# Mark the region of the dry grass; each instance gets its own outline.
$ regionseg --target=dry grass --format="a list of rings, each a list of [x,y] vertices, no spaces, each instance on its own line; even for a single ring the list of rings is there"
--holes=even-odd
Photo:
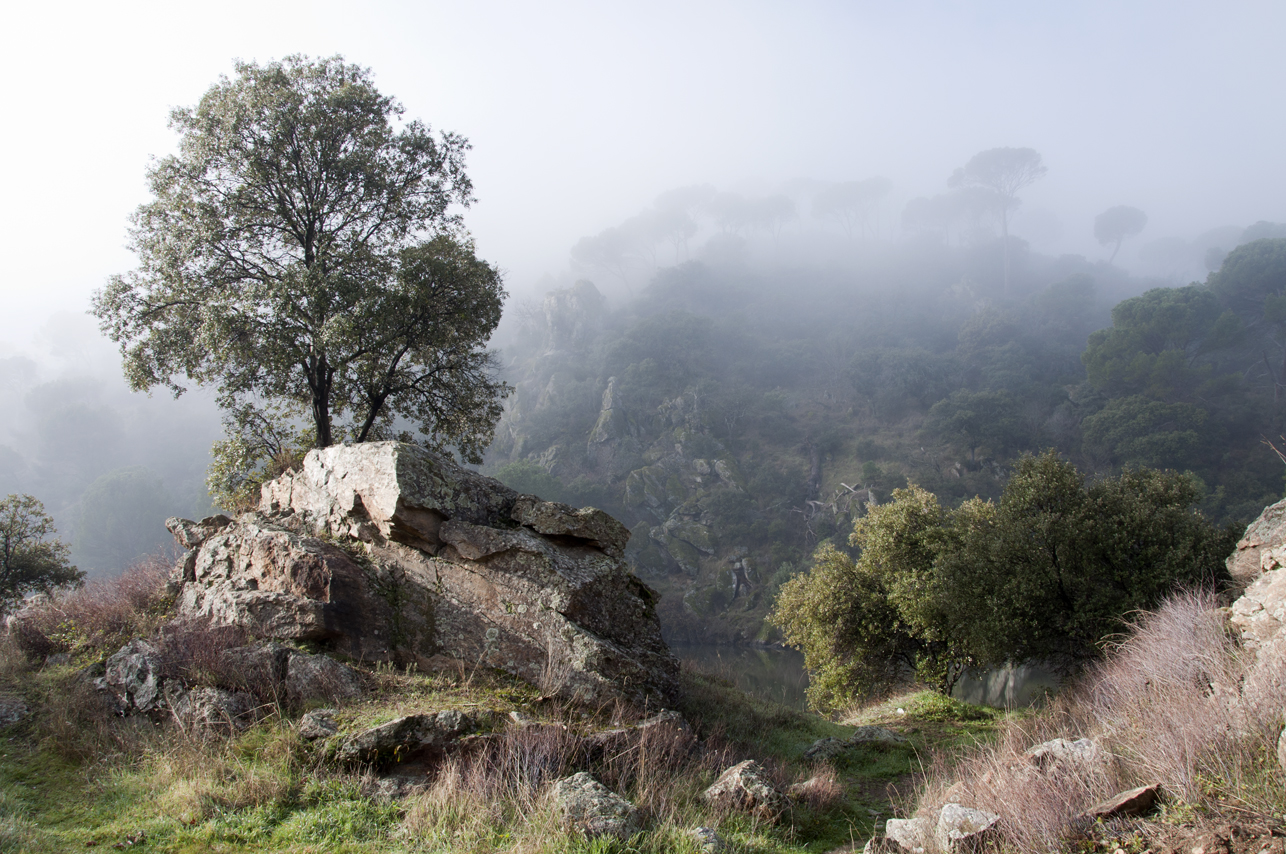
[[[110,579],[92,580],[82,587],[32,604],[24,608],[11,623],[11,635],[18,647],[33,659],[42,660],[51,654],[66,653],[81,659],[103,658],[133,638],[151,636],[171,614],[173,601],[166,586],[173,560],[159,554],[141,559],[120,575]]]
[[[1286,660],[1255,661],[1230,635],[1214,594],[1191,593],[1175,596],[1154,613],[1142,615],[1108,656],[1036,717],[1007,723],[994,743],[958,757],[942,757],[919,796],[921,812],[953,800],[1000,814],[1004,840],[1022,851],[1051,850],[1083,821],[1078,817],[1096,803],[1132,787],[1160,782],[1168,799],[1214,810],[1236,800],[1240,809],[1269,813],[1282,811],[1282,772],[1270,761],[1286,704]],[[1093,738],[1104,752],[1102,762],[1064,763],[1041,771],[1023,754],[1034,745],[1057,738]]]

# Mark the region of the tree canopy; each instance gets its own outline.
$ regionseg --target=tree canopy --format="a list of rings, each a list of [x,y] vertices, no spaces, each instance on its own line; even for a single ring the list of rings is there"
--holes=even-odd
[[[1113,261],[1124,239],[1135,236],[1141,232],[1147,223],[1147,216],[1142,210],[1129,206],[1121,205],[1110,208],[1097,216],[1094,222],[1094,236],[1103,245],[1113,245],[1113,250],[1108,263]]]
[[[948,186],[953,189],[977,188],[990,193],[993,208],[1000,218],[1004,243],[1004,287],[1006,294],[1009,288],[1010,266],[1008,220],[1009,214],[1019,203],[1018,192],[1048,173],[1040,154],[1032,148],[999,147],[980,152],[972,157],[964,166],[956,169],[948,181]]]
[[[813,679],[809,698],[818,706],[834,706],[870,695],[899,674],[912,673],[946,693],[969,667],[1036,660],[1072,668],[1100,653],[1102,639],[1120,630],[1125,613],[1157,605],[1174,588],[1214,582],[1226,576],[1223,560],[1235,541],[1235,531],[1215,527],[1190,508],[1201,495],[1194,478],[1167,471],[1131,469],[1116,477],[1087,482],[1072,465],[1050,452],[1022,458],[998,502],[970,499],[954,510],[945,509],[934,495],[916,486],[893,491],[892,500],[857,521],[849,543],[859,551],[856,560],[828,545],[818,552],[814,569],[785,582],[771,617],[790,643],[803,651]]]
[[[175,109],[170,124],[180,135],[179,154],[159,159],[147,174],[153,198],[134,213],[130,244],[140,260],[138,269],[115,277],[95,295],[93,310],[103,329],[123,350],[127,379],[136,391],[164,385],[178,395],[185,380],[215,386],[232,438],[264,452],[293,422],[312,421],[311,431],[294,431],[317,445],[392,437],[398,418],[415,423],[430,445],[455,447],[476,461],[489,441],[507,388],[493,376],[493,358],[484,345],[498,321],[505,294],[498,269],[479,259],[451,207],[472,202],[471,185],[464,168],[465,139],[449,132],[435,136],[419,121],[400,123],[403,107],[375,89],[369,70],[333,58],[318,60],[295,56],[263,65],[238,62],[234,79],[222,78],[194,108]]]
[[[49,592],[56,588],[75,585],[82,581],[84,573],[69,563],[69,547],[57,539],[53,520],[45,513],[43,504],[32,496],[12,494],[0,502],[0,609],[9,610],[26,595],[33,592]]]

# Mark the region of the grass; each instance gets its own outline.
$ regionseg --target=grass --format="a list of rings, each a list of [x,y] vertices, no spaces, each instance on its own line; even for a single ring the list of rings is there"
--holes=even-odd
[[[413,712],[458,707],[476,716],[493,735],[485,748],[446,758],[419,792],[401,800],[380,796],[374,776],[360,768],[337,768],[325,760],[325,744],[308,744],[295,733],[295,716],[282,710],[227,740],[184,739],[169,724],[115,717],[84,703],[80,714],[54,711],[80,681],[74,666],[24,667],[11,656],[0,670],[0,689],[21,692],[34,712],[0,734],[0,851],[58,852],[126,843],[127,850],[166,852],[556,852],[694,852],[687,828],[711,825],[742,850],[761,852],[820,852],[867,838],[891,804],[875,791],[885,782],[913,773],[923,746],[854,750],[830,767],[806,763],[801,753],[824,736],[846,737],[853,728],[748,696],[720,677],[688,671],[682,675],[686,695],[680,709],[696,733],[658,732],[593,756],[584,753],[578,734],[609,728],[626,714],[622,708],[586,709],[541,702],[537,690],[497,674],[420,673],[384,668],[368,674],[375,689],[367,699],[339,710],[341,731],[352,731]],[[648,830],[628,844],[586,840],[563,830],[546,794],[553,780],[584,767],[646,811]],[[787,821],[775,825],[708,811],[699,795],[725,767],[751,755],[762,762],[782,787],[816,777],[813,795],[794,804]],[[514,709],[543,725],[518,727],[507,716]]]

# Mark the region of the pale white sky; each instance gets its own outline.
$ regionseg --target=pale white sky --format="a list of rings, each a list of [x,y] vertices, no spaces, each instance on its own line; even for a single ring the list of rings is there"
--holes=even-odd
[[[165,124],[169,107],[192,104],[237,58],[264,61],[295,52],[343,56],[373,69],[379,87],[404,102],[408,115],[471,138],[470,168],[479,202],[466,216],[483,256],[507,270],[512,291],[566,266],[568,248],[581,236],[614,224],[676,185],[706,181],[723,187],[810,177],[837,181],[886,174],[900,199],[943,191],[949,173],[981,148],[1028,145],[1042,152],[1050,174],[1025,192],[1025,210],[1053,210],[1064,224],[1061,251],[1098,252],[1090,234],[1093,215],[1114,204],[1136,204],[1150,214],[1147,237],[1188,236],[1214,226],[1286,219],[1286,117],[1279,90],[1286,77],[1286,3],[1262,2],[779,2],[704,0],[632,2],[237,2],[213,3],[48,3],[9,7],[0,36],[0,63],[7,83],[0,159],[6,166],[0,217],[0,351],[28,344],[52,308],[82,311],[105,278],[134,264],[124,245],[128,212],[145,199],[144,172],[149,155],[168,153],[174,141]]]

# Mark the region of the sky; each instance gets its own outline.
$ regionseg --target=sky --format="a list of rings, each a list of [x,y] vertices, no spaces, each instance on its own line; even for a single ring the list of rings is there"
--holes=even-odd
[[[1001,145],[1040,150],[1049,173],[1023,193],[1023,213],[1054,215],[1061,225],[1047,250],[1106,256],[1091,235],[1093,215],[1118,203],[1142,207],[1150,218],[1145,238],[1186,237],[1218,226],[1286,219],[1286,119],[1278,92],[1286,74],[1286,5],[1279,2],[863,2],[563,2],[236,2],[214,4],[114,3],[26,4],[9,8],[0,41],[0,64],[9,82],[0,154],[7,166],[0,216],[0,354],[47,348],[50,323],[93,325],[82,313],[106,277],[134,266],[126,245],[129,213],[147,198],[144,176],[150,158],[174,150],[167,111],[192,104],[239,59],[263,62],[294,53],[342,56],[372,69],[378,87],[402,101],[408,116],[469,137],[473,146],[468,162],[478,201],[465,215],[482,257],[502,267],[515,294],[568,267],[568,250],[578,238],[617,223],[671,187],[707,182],[725,189],[771,187],[800,177],[834,181],[884,175],[893,181],[895,202],[944,191],[947,176],[977,151]]]

